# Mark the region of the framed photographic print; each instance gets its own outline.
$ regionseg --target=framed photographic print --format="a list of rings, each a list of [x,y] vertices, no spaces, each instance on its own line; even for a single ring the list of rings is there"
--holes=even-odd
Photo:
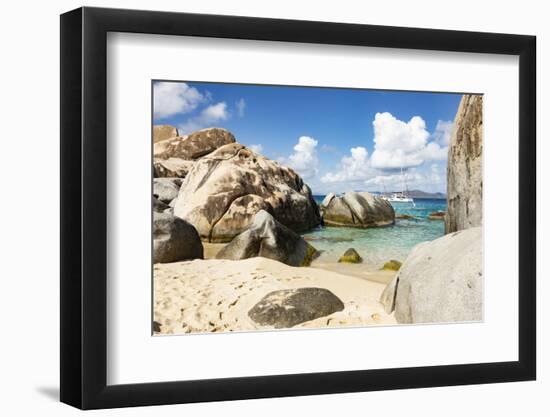
[[[81,8],[61,15],[61,401],[85,409],[533,380],[536,374],[536,242],[535,37],[526,36],[228,16],[90,8]]]

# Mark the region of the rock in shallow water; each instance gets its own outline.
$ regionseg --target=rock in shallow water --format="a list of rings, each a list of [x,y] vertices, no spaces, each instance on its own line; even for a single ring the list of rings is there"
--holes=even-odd
[[[429,242],[422,243],[414,247],[394,279],[385,289],[380,300],[389,314],[395,309],[395,318],[400,323],[421,323],[478,321],[482,320],[483,300],[482,242],[481,228],[477,227],[453,233]]]
[[[153,263],[165,263],[174,262],[191,259],[203,259],[203,247],[197,232],[194,227],[183,220],[176,217],[171,214],[154,212],[153,221]]]
[[[399,261],[395,260],[391,260],[387,262],[386,262],[381,269],[384,270],[389,270],[396,271],[400,269],[402,265],[403,264]]]
[[[437,212],[432,212],[428,215],[428,219],[431,220],[439,220],[444,221],[445,219],[445,212],[441,211],[435,211]]]
[[[329,290],[322,288],[309,287],[307,288],[289,289],[274,291],[269,293],[264,297],[250,310],[248,314],[251,319],[260,325],[271,326],[278,329],[283,328],[289,328],[301,323],[319,318],[343,310],[344,306],[343,302]]]
[[[365,228],[383,226],[394,224],[395,220],[395,213],[393,208],[390,203],[383,199],[375,196],[367,192],[346,192],[344,195],[339,197],[325,198],[321,206],[324,223],[328,226],[339,226]]]
[[[247,230],[237,236],[218,253],[216,258],[221,259],[240,260],[259,256],[279,261],[291,266],[308,266],[317,252],[315,248],[308,243],[300,236],[274,219],[270,214],[261,209],[255,216],[253,222]]]
[[[339,258],[338,262],[341,263],[361,263],[363,259],[362,258],[357,252],[354,248],[350,248]]]

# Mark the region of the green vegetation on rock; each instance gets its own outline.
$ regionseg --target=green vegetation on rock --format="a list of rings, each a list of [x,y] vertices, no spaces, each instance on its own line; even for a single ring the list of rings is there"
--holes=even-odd
[[[402,264],[402,263],[396,260],[391,260],[387,262],[386,262],[381,269],[384,270],[390,270],[395,271],[399,270]]]
[[[310,266],[311,263],[318,253],[318,251],[312,245],[308,244],[307,243],[307,247],[306,254],[300,266]]]

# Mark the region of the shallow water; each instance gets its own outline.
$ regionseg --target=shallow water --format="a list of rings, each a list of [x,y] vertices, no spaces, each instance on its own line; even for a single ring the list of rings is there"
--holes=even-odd
[[[394,259],[403,262],[413,247],[420,242],[433,240],[444,235],[444,222],[440,220],[431,220],[427,218],[432,211],[446,211],[446,200],[434,199],[415,199],[416,208],[407,203],[393,203],[396,215],[403,214],[414,215],[414,219],[401,220],[397,219],[395,225],[379,228],[360,229],[356,228],[332,227],[320,227],[303,235],[321,254],[313,263],[328,263],[337,262],[338,258],[349,248],[355,248],[363,259],[363,266],[370,270],[379,269],[387,260]],[[317,203],[321,202],[325,196],[314,196]]]

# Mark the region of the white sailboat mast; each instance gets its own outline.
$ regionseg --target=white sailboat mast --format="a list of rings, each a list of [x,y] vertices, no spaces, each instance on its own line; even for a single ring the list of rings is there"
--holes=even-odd
[[[401,166],[401,173],[402,187],[401,194],[405,195],[406,186],[405,181],[405,179],[403,173],[403,169]]]

